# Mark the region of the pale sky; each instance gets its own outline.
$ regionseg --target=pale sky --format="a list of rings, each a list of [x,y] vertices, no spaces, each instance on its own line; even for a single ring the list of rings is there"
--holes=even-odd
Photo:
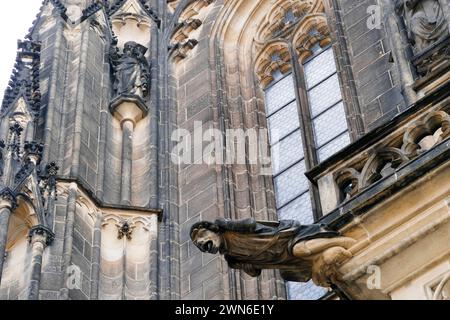
[[[0,101],[3,100],[4,91],[9,81],[16,57],[17,45],[17,39],[24,39],[35,18],[43,1],[41,0],[2,0],[2,10],[0,10],[0,25],[1,39],[2,43],[0,53]]]

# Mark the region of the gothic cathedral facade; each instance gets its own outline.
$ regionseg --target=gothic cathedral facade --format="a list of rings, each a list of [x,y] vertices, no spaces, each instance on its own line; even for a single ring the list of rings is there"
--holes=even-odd
[[[279,299],[450,299],[450,111],[450,0],[44,0],[28,34],[19,42],[16,63],[0,110],[0,299],[58,300]],[[190,227],[202,220],[212,221],[218,217],[235,220],[251,218],[262,221],[296,220],[303,224],[320,223],[357,241],[350,249],[353,257],[339,267],[340,285],[331,291],[309,283],[285,282],[277,270],[265,270],[256,279],[228,266],[222,257],[201,253],[190,240]]]

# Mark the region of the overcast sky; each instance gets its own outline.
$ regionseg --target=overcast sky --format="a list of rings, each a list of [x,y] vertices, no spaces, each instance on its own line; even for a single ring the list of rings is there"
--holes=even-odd
[[[0,10],[0,23],[1,41],[2,41],[0,53],[0,102],[3,98],[3,94],[9,80],[16,57],[17,45],[17,40],[24,38],[32,24],[38,12],[42,2],[42,0],[2,0],[2,10]]]

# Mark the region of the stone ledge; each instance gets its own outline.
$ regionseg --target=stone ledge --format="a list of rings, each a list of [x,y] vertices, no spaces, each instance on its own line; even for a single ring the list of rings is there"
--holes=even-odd
[[[110,104],[110,112],[120,121],[127,120],[131,120],[135,123],[139,122],[141,119],[145,118],[148,114],[149,109],[144,100],[140,97],[136,95],[127,95],[123,94],[115,98]]]
[[[162,222],[164,210],[159,208],[150,208],[144,207],[128,206],[120,204],[107,203],[97,197],[90,187],[85,184],[81,181],[77,179],[58,177],[57,180],[58,183],[76,183],[82,192],[87,195],[92,202],[97,206],[97,208],[109,211],[112,210],[119,210],[130,213],[135,212],[140,213],[155,214],[158,216],[158,220]]]

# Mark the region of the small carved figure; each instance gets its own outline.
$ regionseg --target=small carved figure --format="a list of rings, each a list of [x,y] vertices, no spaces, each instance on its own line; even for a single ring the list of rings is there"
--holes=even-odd
[[[397,14],[403,17],[406,25],[409,39],[415,48],[417,53],[427,48],[431,45],[437,42],[449,34],[449,24],[447,20],[443,9],[439,0],[397,0],[395,5]]]
[[[133,231],[134,227],[130,226],[131,225],[127,222],[125,222],[121,225],[118,225],[119,228],[118,233],[118,239],[121,240],[126,237],[126,239],[131,240],[132,238]]]
[[[258,222],[253,219],[234,221],[219,219],[215,223],[201,222],[192,226],[190,235],[193,242],[202,252],[214,254],[223,254],[230,267],[236,269],[240,269],[251,276],[258,277],[263,269],[279,269],[284,280],[299,282],[307,282],[312,279],[318,286],[329,287],[338,281],[337,267],[346,260],[353,256],[348,249],[355,243],[353,239],[341,236],[338,232],[333,231],[323,225],[316,224],[312,225],[301,225],[298,221],[288,220],[277,222]]]
[[[150,87],[149,65],[145,56],[147,49],[143,46],[132,41],[131,41],[124,44],[123,54],[119,54],[116,50],[111,53],[111,60],[114,68],[115,78],[114,86],[118,96],[123,95],[135,95],[142,98],[148,95]]]

